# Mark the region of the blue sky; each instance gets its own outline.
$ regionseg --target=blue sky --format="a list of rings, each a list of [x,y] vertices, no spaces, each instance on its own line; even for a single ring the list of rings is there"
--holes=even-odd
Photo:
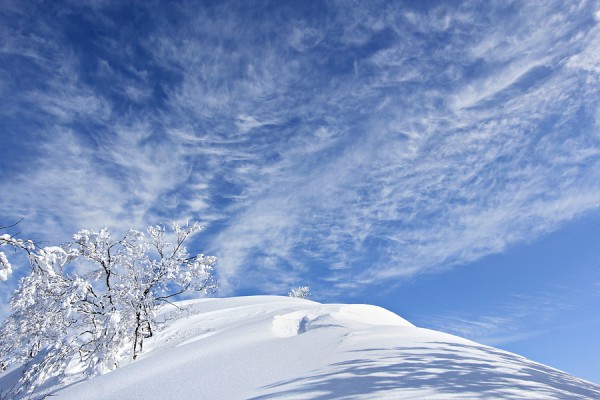
[[[17,228],[25,236],[57,245],[81,228],[107,227],[116,232],[174,220],[199,220],[206,228],[191,248],[219,257],[220,296],[264,293],[285,295],[292,286],[310,285],[315,301],[366,302],[382,305],[423,326],[453,333],[516,352],[599,383],[600,369],[592,354],[600,354],[600,212],[600,2],[588,1],[488,1],[454,2],[244,1],[170,2],[72,1],[8,1],[0,3],[0,226],[25,218]],[[13,280],[2,292],[4,314]]]

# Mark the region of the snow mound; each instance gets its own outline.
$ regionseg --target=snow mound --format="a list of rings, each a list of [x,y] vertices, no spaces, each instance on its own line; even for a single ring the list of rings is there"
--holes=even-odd
[[[145,351],[138,360],[110,373],[62,388],[48,386],[43,393],[58,399],[139,399],[152,400],[175,399],[419,399],[589,399],[600,398],[600,386],[513,354],[446,334],[416,327],[393,313],[379,307],[363,305],[325,305],[305,300],[270,295],[182,302],[183,311],[166,310],[159,317],[166,321],[162,330],[149,340]],[[12,378],[0,375],[0,390],[4,390]]]
[[[385,325],[414,327],[414,326],[394,313],[379,307],[368,305],[327,305],[312,309],[293,312],[281,315],[276,315],[273,320],[273,329],[276,334],[281,337],[289,337],[304,333],[310,330],[327,327],[337,327],[342,328],[350,324],[354,326],[358,325],[385,326]]]

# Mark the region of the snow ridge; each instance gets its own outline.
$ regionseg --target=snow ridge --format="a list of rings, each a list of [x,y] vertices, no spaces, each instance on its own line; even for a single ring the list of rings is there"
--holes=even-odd
[[[325,305],[302,299],[272,296],[252,296],[222,299],[206,299],[179,303],[186,310],[175,315],[171,308],[160,316],[169,322],[149,341],[146,350],[138,360],[115,371],[64,388],[48,387],[44,391],[57,399],[117,399],[137,398],[148,400],[179,399],[376,399],[464,399],[483,398],[506,399],[583,399],[600,398],[600,386],[513,354],[450,335],[416,327],[395,314],[376,306],[339,304]],[[6,374],[0,377],[0,390],[10,382]]]

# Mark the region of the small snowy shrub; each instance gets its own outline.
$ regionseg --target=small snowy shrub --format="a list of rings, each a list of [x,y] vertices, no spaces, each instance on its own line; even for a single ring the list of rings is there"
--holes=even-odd
[[[308,298],[310,294],[308,286],[303,286],[292,289],[288,294],[288,296],[291,297],[304,299]]]

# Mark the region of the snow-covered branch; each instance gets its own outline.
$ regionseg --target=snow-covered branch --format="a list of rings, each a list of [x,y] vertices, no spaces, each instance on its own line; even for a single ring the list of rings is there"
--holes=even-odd
[[[30,240],[25,240],[19,239],[6,233],[1,235],[0,236],[0,247],[11,247],[14,249],[20,249],[25,251],[29,253],[35,249],[34,243]],[[13,271],[12,266],[4,252],[0,251],[0,281],[6,281]],[[7,229],[16,225],[16,224],[8,226],[0,226],[0,231]]]

